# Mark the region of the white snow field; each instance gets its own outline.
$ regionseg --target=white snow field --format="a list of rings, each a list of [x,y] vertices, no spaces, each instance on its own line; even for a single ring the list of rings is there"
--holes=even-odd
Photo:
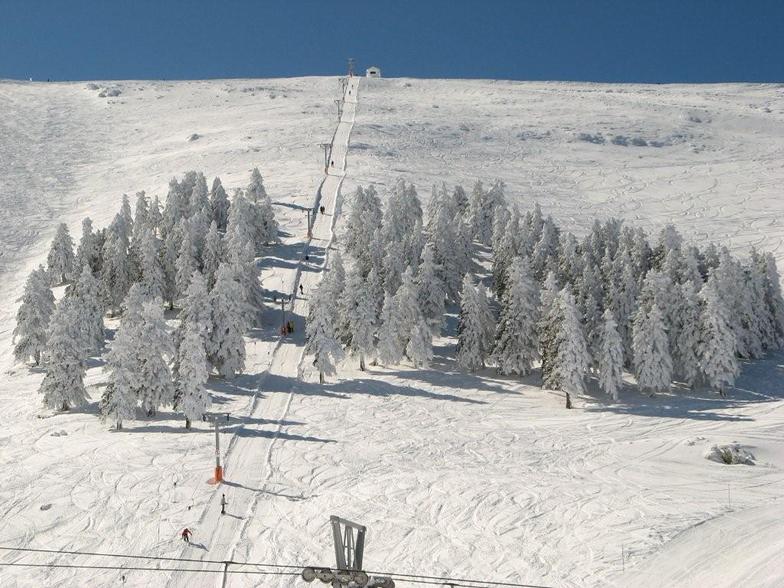
[[[302,566],[332,564],[330,513],[368,525],[364,568],[375,571],[466,578],[555,586],[780,586],[783,582],[784,519],[779,515],[784,495],[784,354],[747,364],[728,397],[682,390],[649,399],[629,383],[615,403],[592,391],[567,412],[560,396],[540,390],[538,378],[498,377],[492,369],[471,376],[455,369],[453,339],[436,340],[434,367],[357,370],[353,358],[323,387],[302,355],[309,294],[316,286],[355,186],[375,182],[382,197],[398,176],[414,182],[425,202],[432,183],[505,180],[507,198],[527,209],[538,201],[565,229],[581,233],[598,217],[620,216],[653,232],[672,221],[688,239],[726,243],[741,255],[752,245],[772,251],[783,264],[784,85],[657,86],[402,79],[352,80],[339,126],[334,101],[341,94],[336,78],[172,82],[0,83],[0,296],[3,428],[0,432],[0,546],[184,558],[190,563],[0,550],[0,586],[306,586],[298,577],[230,572],[291,571],[278,568],[231,565],[226,575],[221,560]],[[263,287],[285,295],[303,289],[294,302],[295,334],[280,341],[280,311],[269,306],[264,328],[249,332],[246,374],[229,383],[211,379],[215,411],[231,413],[222,435],[227,482],[217,487],[207,484],[214,464],[212,429],[200,421],[187,433],[182,420],[168,410],[115,431],[95,415],[104,377],[99,358],[92,361],[86,382],[93,401],[85,408],[55,415],[42,408],[37,389],[43,373],[12,362],[11,339],[18,298],[28,271],[44,260],[57,223],[66,222],[76,240],[85,214],[103,228],[119,208],[121,195],[142,190],[165,197],[168,180],[191,168],[222,179],[227,191],[247,185],[252,167],[260,167],[285,235],[262,261]],[[754,454],[756,465],[722,465],[703,457],[712,445],[737,442]],[[301,206],[325,205],[308,242]],[[319,143],[332,140],[334,165],[325,171]],[[195,533],[190,547],[177,536],[186,525]],[[54,564],[64,567],[23,567],[11,563]],[[228,499],[227,515],[220,516],[221,493]],[[417,585],[398,577],[397,586]]]

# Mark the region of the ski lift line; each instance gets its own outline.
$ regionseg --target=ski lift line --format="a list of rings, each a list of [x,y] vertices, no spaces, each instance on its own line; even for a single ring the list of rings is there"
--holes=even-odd
[[[98,552],[91,552],[34,548],[0,546],[0,551],[8,551],[70,555],[76,555],[130,559],[194,563],[241,566],[276,568],[284,570],[300,570],[296,572],[272,572],[214,569],[216,570],[192,570],[176,568],[158,568],[114,566],[79,566],[71,564],[38,564],[6,563],[0,562],[0,567],[10,565],[40,567],[81,567],[99,569],[107,569],[183,571],[197,571],[221,573],[225,571],[233,573],[292,575],[299,576],[303,566],[227,560],[215,560],[188,558],[181,558]],[[517,588],[552,588],[548,586],[507,582],[444,577],[419,574],[410,574],[389,572],[365,571],[370,576],[382,576],[405,582],[424,584],[449,585],[473,588],[480,586],[487,586]],[[317,569],[325,569],[329,566],[308,566]]]
[[[0,562],[0,568],[5,567],[51,568],[79,569],[133,571],[181,572],[243,574],[273,576],[299,576],[300,574],[292,572],[233,570],[194,568],[160,567],[138,566],[100,565],[76,564],[40,563],[8,562]]]

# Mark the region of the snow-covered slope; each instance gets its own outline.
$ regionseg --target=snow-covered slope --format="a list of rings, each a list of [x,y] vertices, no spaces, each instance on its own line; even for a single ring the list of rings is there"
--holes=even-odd
[[[615,405],[591,396],[577,400],[577,410],[564,411],[561,398],[541,392],[535,379],[500,378],[491,372],[463,375],[454,366],[451,340],[438,340],[434,368],[357,371],[347,362],[338,381],[320,387],[306,368],[304,383],[294,381],[308,292],[317,279],[326,243],[314,243],[304,295],[295,309],[298,331],[290,346],[277,346],[277,312],[268,311],[265,329],[250,334],[247,373],[233,384],[210,383],[221,410],[233,413],[223,437],[230,496],[230,522],[216,515],[216,491],[205,482],[212,472],[212,435],[204,423],[188,434],[170,413],[114,433],[95,417],[95,407],[45,419],[36,391],[41,375],[10,363],[10,341],[16,297],[31,266],[42,262],[57,222],[67,221],[75,237],[84,214],[103,227],[116,212],[123,191],[164,195],[169,178],[191,168],[220,176],[228,189],[247,184],[250,168],[260,166],[286,236],[264,263],[262,278],[268,291],[292,292],[304,252],[305,215],[285,204],[312,205],[324,173],[320,142],[328,141],[336,129],[336,78],[76,84],[0,83],[0,296],[0,356],[2,360],[0,464],[6,473],[0,491],[0,545],[181,556],[177,532],[187,525],[196,532],[190,558],[307,565],[331,562],[330,513],[369,525],[365,561],[367,569],[561,585],[727,585],[776,585],[782,578],[769,554],[784,547],[775,508],[784,496],[784,412],[781,355],[748,365],[728,400],[706,393],[646,398],[629,386]],[[598,216],[618,215],[652,230],[674,221],[689,239],[716,239],[740,249],[754,243],[783,259],[780,187],[784,178],[784,88],[774,86],[625,86],[400,79],[361,81],[342,194],[373,181],[382,193],[399,176],[416,183],[425,200],[433,183],[504,179],[508,198],[526,207],[537,201],[565,227],[580,232]],[[126,585],[221,585],[221,575],[0,567],[2,585],[112,585],[126,575]],[[752,449],[756,466],[727,466],[703,459],[707,446],[734,440]],[[297,586],[293,579],[230,575],[226,585]],[[76,557],[0,553],[0,561],[77,563]],[[93,401],[100,395],[101,370],[97,363],[87,374]],[[90,566],[117,563],[97,556],[77,560]],[[334,219],[330,217],[317,239],[327,240]],[[100,98],[101,88],[120,89],[119,96]]]

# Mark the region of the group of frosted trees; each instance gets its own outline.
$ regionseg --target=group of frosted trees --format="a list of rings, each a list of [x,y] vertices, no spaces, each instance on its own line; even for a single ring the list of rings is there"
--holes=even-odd
[[[644,231],[614,219],[596,222],[583,240],[559,228],[551,217],[544,217],[539,206],[524,214],[506,204],[502,182],[494,182],[488,189],[478,182],[469,195],[459,186],[450,192],[444,186],[434,189],[426,222],[414,186],[398,181],[383,208],[373,186],[356,190],[343,241],[348,263],[336,252],[314,299],[308,323],[308,347],[323,381],[346,351],[358,356],[362,370],[368,357],[385,366],[407,360],[417,366],[427,366],[433,358],[432,337],[440,332],[447,303],[459,305],[456,361],[467,372],[494,365],[501,374],[527,375],[539,365],[544,386],[570,393],[583,392],[587,378],[594,378],[602,390],[617,400],[625,370],[634,375],[641,390],[651,393],[668,390],[674,381],[689,387],[708,386],[723,395],[739,374],[739,358],[754,359],[784,344],[784,305],[774,256],[753,250],[743,262],[712,243],[701,248],[686,242],[673,226],[664,227],[653,246]],[[475,277],[474,254],[481,248],[492,251],[491,290]]]
[[[230,201],[218,177],[209,189],[203,173],[187,172],[181,181],[173,179],[163,208],[156,197],[151,200],[142,192],[137,195],[134,213],[125,195],[120,210],[106,229],[95,231],[89,218],[83,220],[81,238],[76,249],[65,224],[59,225],[44,267],[35,268],[26,282],[14,333],[14,354],[18,361],[30,361],[45,368],[41,389],[45,406],[62,411],[82,404],[87,398],[83,382],[87,358],[101,354],[105,345],[104,316],[120,316],[120,323],[105,359],[108,381],[101,402],[101,413],[121,428],[123,422],[135,418],[138,406],[149,416],[166,405],[182,412],[189,428],[191,420],[200,419],[210,404],[205,385],[211,371],[227,379],[244,370],[245,351],[243,335],[260,318],[263,302],[256,259],[264,245],[277,241],[278,226],[259,171],[254,169],[247,190],[237,190]],[[163,311],[179,309],[175,331],[169,329]],[[51,287],[66,285],[65,293],[56,304]]]

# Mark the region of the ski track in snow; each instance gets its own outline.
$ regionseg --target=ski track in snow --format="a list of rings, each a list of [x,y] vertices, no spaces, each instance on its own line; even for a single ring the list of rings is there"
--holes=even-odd
[[[770,250],[783,262],[780,185],[784,177],[784,88],[772,85],[657,86],[420,80],[363,80],[361,106],[354,91],[333,138],[339,171],[318,177],[319,147],[334,131],[334,78],[192,82],[117,82],[121,95],[105,101],[81,84],[0,83],[0,200],[5,228],[0,233],[0,291],[7,302],[18,297],[28,271],[44,259],[56,223],[64,219],[78,241],[80,218],[89,213],[98,228],[109,224],[123,192],[165,195],[167,179],[193,168],[220,175],[228,190],[246,184],[250,168],[259,164],[286,235],[262,262],[262,283],[269,292],[295,293],[300,280],[306,291],[292,309],[297,332],[282,342],[274,332],[280,309],[269,307],[263,328],[248,335],[247,373],[230,384],[211,381],[217,409],[233,414],[222,439],[228,484],[207,486],[213,463],[212,430],[198,422],[190,434],[166,412],[117,434],[97,421],[95,404],[69,415],[48,417],[35,394],[41,374],[11,364],[9,354],[15,304],[0,309],[0,352],[7,381],[0,388],[8,425],[0,434],[0,455],[8,475],[0,489],[0,544],[307,565],[330,564],[332,550],[327,515],[338,514],[368,525],[366,568],[559,585],[781,585],[776,559],[784,529],[776,510],[783,495],[784,444],[781,382],[784,355],[745,365],[742,377],[728,400],[694,392],[641,399],[630,385],[616,405],[591,395],[576,400],[576,410],[563,411],[561,397],[540,392],[537,381],[455,372],[451,339],[437,340],[435,368],[358,371],[347,361],[338,380],[321,387],[301,355],[308,298],[327,262],[343,194],[373,180],[383,194],[399,176],[414,182],[426,202],[432,182],[506,181],[508,198],[526,208],[538,201],[563,227],[582,233],[596,217],[620,216],[653,232],[671,221],[691,240],[715,239],[741,253],[752,245]],[[123,572],[0,567],[3,586],[117,585]],[[132,572],[125,585],[293,586],[291,578]],[[707,446],[736,440],[754,451],[759,465],[725,467],[702,458]],[[310,206],[317,192],[329,213],[317,219],[305,264],[305,214],[284,204]],[[671,141],[661,148],[612,145],[615,135]],[[0,561],[73,562],[73,558],[0,553]],[[87,374],[91,395],[97,399],[103,379],[97,361]],[[184,548],[177,535],[185,525],[194,530],[194,546]],[[577,140],[578,133],[603,134],[603,145]],[[349,134],[352,139],[350,174],[344,173]],[[223,491],[229,500],[228,515],[218,514]],[[80,563],[105,565],[103,558],[89,557]]]

